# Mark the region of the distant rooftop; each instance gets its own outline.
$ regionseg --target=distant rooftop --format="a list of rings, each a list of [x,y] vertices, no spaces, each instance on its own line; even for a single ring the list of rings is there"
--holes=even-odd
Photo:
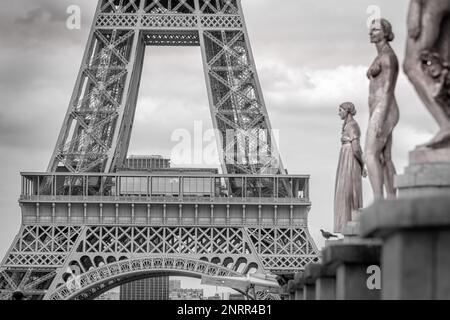
[[[126,158],[128,159],[163,159],[163,156],[161,155],[131,155]],[[166,160],[171,160],[167,158]]]
[[[118,168],[117,172],[140,172],[168,174],[173,173],[183,173],[190,174],[188,173],[199,174],[218,174],[218,168],[172,168],[170,158],[166,158],[160,155],[131,155],[126,159],[124,167]]]
[[[164,157],[160,155],[132,155],[127,158],[125,164],[124,168],[119,168],[126,170],[151,170],[170,169],[170,159]]]
[[[207,174],[218,175],[218,168],[153,168],[155,169],[149,168],[119,168],[116,173],[128,173],[132,172],[136,173],[161,174]]]

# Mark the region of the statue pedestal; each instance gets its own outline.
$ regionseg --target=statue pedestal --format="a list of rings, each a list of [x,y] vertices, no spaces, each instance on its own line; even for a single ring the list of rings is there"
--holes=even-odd
[[[370,275],[367,272],[368,268],[375,265],[378,266],[380,261],[380,254],[381,246],[371,241],[367,242],[362,239],[357,242],[351,243],[337,243],[326,247],[322,253],[322,265],[335,273],[335,296],[337,300],[376,300],[380,299],[380,290],[373,290],[368,287],[367,282]]]
[[[314,283],[315,283],[315,300],[336,300],[336,275],[334,271],[320,264],[309,264],[305,269],[304,277]]]
[[[383,252],[381,260],[382,276],[382,298],[390,300],[395,299],[450,299],[450,196],[441,197],[432,197],[403,199],[379,202],[367,209],[362,221],[362,235],[369,237],[383,238]]]
[[[403,198],[435,196],[450,196],[450,149],[433,151],[429,149],[417,149],[410,153],[410,165],[406,169],[404,174],[396,177],[396,186],[398,189],[398,194],[399,198]]]
[[[358,237],[360,233],[360,223],[361,211],[353,211],[352,214],[352,221],[348,222],[341,233],[345,236],[344,237],[343,241],[346,242],[350,243],[355,241]]]
[[[316,280],[316,300],[336,300],[336,278],[330,276],[326,277],[322,276]]]
[[[289,294],[290,300],[303,300],[303,286],[300,281],[303,275],[303,273],[296,273],[293,280],[289,280],[287,286],[287,291]]]
[[[419,149],[410,154],[410,165],[406,170],[404,175],[397,177],[396,182],[399,189],[399,199],[380,201],[364,211],[361,222],[361,235],[365,237],[374,237],[383,239],[383,245],[381,261],[382,277],[382,298],[390,300],[395,299],[450,299],[450,150],[444,150],[434,151]]]
[[[343,233],[344,238],[339,240],[331,241],[326,242],[326,246],[333,245],[337,243],[346,244],[367,244],[365,245],[374,244],[380,244],[381,242],[377,239],[366,239],[362,240],[361,235],[361,219],[364,209],[352,212],[352,221],[348,222],[344,228]]]
[[[296,275],[295,273],[293,285],[295,286],[295,300],[315,300],[315,282],[310,276],[306,276],[305,273],[297,273]]]
[[[315,287],[315,283],[313,282],[308,282],[304,284],[303,289],[303,300],[315,300],[316,298]]]
[[[370,275],[367,272],[368,267],[375,265],[379,267],[380,261],[380,250],[381,246],[380,241],[371,239],[363,239],[360,237],[361,211],[354,211],[352,214],[352,221],[348,222],[343,231],[344,238],[337,240],[329,240],[325,242],[325,247],[322,251],[322,264],[310,264],[306,267],[302,280],[306,284],[311,283],[315,283],[315,300],[375,300],[380,299],[380,290],[371,290],[367,285],[367,281]],[[305,298],[309,297],[307,292],[312,290],[304,284],[304,294]]]

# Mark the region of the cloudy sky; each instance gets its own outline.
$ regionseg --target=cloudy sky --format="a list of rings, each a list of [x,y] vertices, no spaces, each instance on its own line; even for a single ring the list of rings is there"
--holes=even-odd
[[[334,182],[340,143],[341,122],[337,115],[338,105],[345,101],[353,101],[358,109],[357,119],[365,132],[368,118],[368,81],[365,76],[366,71],[376,54],[375,48],[368,41],[367,8],[372,5],[380,6],[382,16],[392,22],[396,36],[393,46],[402,62],[406,37],[407,0],[280,0],[242,0],[254,56],[273,128],[280,130],[280,149],[283,160],[290,173],[311,175],[312,210],[309,217],[310,229],[320,248],[322,241],[318,232],[319,228],[332,229]],[[4,255],[20,226],[20,211],[17,201],[20,191],[20,171],[44,171],[47,166],[69,102],[83,54],[96,4],[94,0],[16,0],[8,3],[8,10],[0,11],[0,235],[0,257]],[[201,121],[205,130],[212,127],[211,123],[199,48],[151,48],[147,50],[138,106],[129,154],[161,154],[169,157],[176,143],[170,140],[175,129],[193,130],[195,121]],[[418,99],[412,87],[402,73],[396,91],[402,115],[394,137],[394,159],[400,173],[407,163],[407,151],[430,138],[437,127]],[[81,30],[66,29],[67,9],[69,5],[80,5],[82,14]],[[365,181],[365,203],[370,204],[371,200],[369,183]]]

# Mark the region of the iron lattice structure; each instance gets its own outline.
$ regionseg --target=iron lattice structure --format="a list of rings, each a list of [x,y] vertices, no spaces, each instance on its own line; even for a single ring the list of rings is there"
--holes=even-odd
[[[267,273],[290,274],[302,270],[307,264],[318,260],[318,251],[308,231],[307,216],[310,209],[308,176],[290,176],[286,174],[278,153],[261,90],[239,0],[101,0],[98,5],[81,68],[57,144],[46,173],[23,173],[20,203],[22,211],[22,226],[0,267],[0,298],[23,297],[30,299],[90,299],[122,283],[162,273],[198,277],[204,275],[239,276],[256,270]],[[200,46],[201,50],[212,119],[217,135],[223,174],[170,174],[115,173],[125,163],[136,106],[146,46]]]
[[[70,104],[48,171],[54,171],[61,164],[71,172],[110,172],[124,163],[127,153],[136,106],[145,50],[146,46],[197,46],[201,47],[213,125],[219,134],[217,135],[223,172],[233,174],[284,173],[261,91],[239,1],[193,0],[175,0],[119,1],[100,1],[86,52]]]

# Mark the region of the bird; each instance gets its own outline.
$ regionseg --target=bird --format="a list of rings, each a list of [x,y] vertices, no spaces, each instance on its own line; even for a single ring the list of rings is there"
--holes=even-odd
[[[331,238],[338,238],[338,236],[329,232],[325,231],[321,229],[320,231],[321,231],[323,237],[327,240],[329,240]]]

